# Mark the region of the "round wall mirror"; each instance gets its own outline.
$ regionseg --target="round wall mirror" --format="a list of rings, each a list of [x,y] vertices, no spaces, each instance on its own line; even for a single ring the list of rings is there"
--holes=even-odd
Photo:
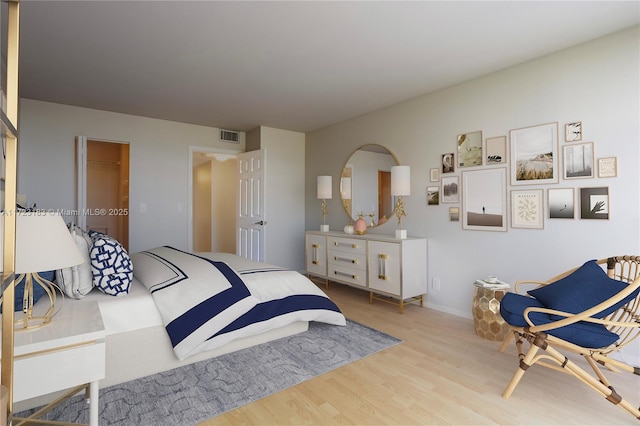
[[[375,144],[367,144],[354,151],[346,162],[343,168],[340,181],[340,194],[343,206],[350,219],[354,221],[362,214],[369,227],[377,226],[387,221],[393,213],[394,205],[393,198],[391,194],[391,167],[399,164],[396,157],[385,147]]]

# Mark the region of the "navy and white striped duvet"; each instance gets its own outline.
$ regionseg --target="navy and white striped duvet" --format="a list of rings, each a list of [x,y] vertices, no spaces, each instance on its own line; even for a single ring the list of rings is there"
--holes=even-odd
[[[320,289],[300,273],[245,259],[231,254],[221,253],[204,253],[199,256],[168,247],[161,247],[132,255],[134,274],[151,292],[169,335],[177,357],[181,360],[197,353],[218,348],[233,340],[254,335],[298,321],[319,321],[337,325],[345,325],[346,321],[339,309]]]

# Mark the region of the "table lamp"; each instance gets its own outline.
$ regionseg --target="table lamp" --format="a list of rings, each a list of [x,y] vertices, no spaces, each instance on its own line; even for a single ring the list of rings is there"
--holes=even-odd
[[[391,166],[391,196],[397,196],[397,199],[394,210],[398,220],[399,229],[395,231],[396,238],[403,239],[407,238],[407,231],[402,229],[401,221],[403,216],[406,216],[403,199],[402,197],[410,195],[410,166]]]
[[[59,214],[42,211],[24,211],[16,214],[15,270],[16,276],[14,285],[21,282],[24,277],[23,315],[21,319],[16,319],[17,331],[40,327],[50,322],[54,314],[57,285],[41,277],[38,272],[55,270],[82,264],[84,260],[62,218]],[[39,285],[49,297],[49,306],[43,315],[34,315],[33,309],[34,301],[34,285]],[[0,221],[0,242],[4,237],[4,221]],[[0,243],[0,260],[3,256],[3,248]]]
[[[326,200],[332,198],[332,176],[317,176],[317,199],[322,200],[322,211],[323,223],[320,229],[321,232],[329,232],[329,225],[326,224],[326,219],[327,211]]]

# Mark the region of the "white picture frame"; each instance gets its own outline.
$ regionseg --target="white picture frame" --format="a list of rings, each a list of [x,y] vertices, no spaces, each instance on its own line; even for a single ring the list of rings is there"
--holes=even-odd
[[[558,123],[554,122],[523,128],[510,130],[510,155],[511,185],[543,184],[558,183],[559,179],[558,160]]]
[[[464,171],[462,175],[462,188],[463,192],[462,215],[463,229],[470,230],[499,231],[507,232],[506,167]]]
[[[543,189],[534,189],[530,190],[511,190],[511,228],[543,229],[544,225],[544,214]]]

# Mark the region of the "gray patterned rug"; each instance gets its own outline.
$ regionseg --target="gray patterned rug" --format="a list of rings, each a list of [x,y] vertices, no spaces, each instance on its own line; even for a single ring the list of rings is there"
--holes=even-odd
[[[355,322],[349,320],[346,327],[335,326],[319,323],[310,323],[309,331],[197,363],[110,387],[101,390],[99,399],[100,425],[182,426],[192,425],[287,388],[402,342],[388,335]],[[88,423],[88,406],[79,395],[51,411],[45,418],[60,421]],[[36,409],[16,414],[20,417],[27,416]]]

